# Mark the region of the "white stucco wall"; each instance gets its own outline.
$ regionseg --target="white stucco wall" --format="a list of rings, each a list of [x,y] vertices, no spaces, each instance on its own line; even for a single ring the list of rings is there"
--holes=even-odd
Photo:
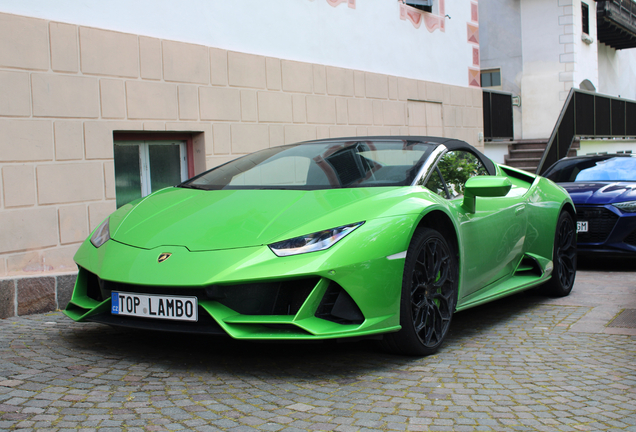
[[[480,37],[481,69],[501,69],[502,91],[509,92],[516,96],[521,96],[521,81],[523,74],[522,39],[520,11],[520,2],[516,0],[490,0],[479,2],[480,22]],[[522,125],[523,101],[521,107],[513,106],[513,126],[515,139],[523,138]],[[504,153],[498,154],[496,161],[503,163],[503,154],[507,154],[507,143]],[[489,148],[488,143],[485,148]]]
[[[523,111],[522,126],[524,139],[543,138],[549,137],[564,102],[560,100],[560,93],[565,91],[565,87],[560,74],[566,71],[565,61],[569,59],[564,54],[560,38],[563,33],[563,26],[569,24],[560,22],[560,17],[564,14],[563,7],[559,6],[557,1],[551,0],[521,0],[522,53],[523,59],[523,75],[521,81],[521,91]]]
[[[608,153],[625,152],[631,152],[636,154],[636,140],[610,140],[606,139],[604,140],[581,140],[580,147],[577,152],[577,155],[583,155],[591,153],[600,153],[604,152]]]
[[[505,164],[505,157],[510,153],[508,148],[509,142],[507,141],[494,141],[490,142],[485,142],[483,151],[485,155],[495,162],[501,164]]]
[[[468,69],[473,63],[473,46],[467,43],[467,24],[471,19],[471,0],[445,0],[445,11],[451,18],[445,20],[445,31],[428,31],[424,24],[416,29],[410,22],[399,18],[399,4],[397,0],[357,0],[353,9],[345,2],[333,7],[325,0],[243,0],[239,1],[195,0],[184,1],[174,0],[0,0],[0,11],[64,22],[211,46],[242,52],[361,70],[462,86],[468,86]]]
[[[616,50],[604,44],[599,44],[598,51],[599,85],[598,92],[628,99],[636,100],[636,48],[620,50]]]
[[[587,0],[583,2],[579,0],[573,0],[573,23],[574,33],[573,42],[575,45],[575,64],[573,74],[574,88],[580,88],[581,81],[589,80],[598,91],[599,83],[598,56],[598,49],[596,19],[596,2],[592,0]],[[582,40],[582,10],[581,3],[586,3],[589,8],[589,35],[593,41],[590,45],[586,43]]]
[[[591,0],[491,0],[480,3],[482,36],[481,49],[483,54],[482,69],[501,67],[503,90],[521,95],[521,108],[515,108],[515,138],[532,139],[549,137],[561,111],[565,100],[571,88],[579,88],[584,80],[589,80],[599,92],[614,94],[634,92],[635,80],[636,57],[625,53],[614,54],[596,40],[596,2]],[[589,6],[589,35],[592,39],[592,44],[582,41],[582,2]]]
[[[598,44],[596,40],[596,2],[588,0],[557,1],[553,0],[521,0],[521,12],[523,71],[521,86],[523,113],[522,120],[523,138],[528,139],[549,137],[559,116],[566,98],[571,88],[580,88],[581,82],[588,80],[598,89],[599,85]],[[589,6],[589,34],[593,41],[590,45],[582,40],[582,2]]]

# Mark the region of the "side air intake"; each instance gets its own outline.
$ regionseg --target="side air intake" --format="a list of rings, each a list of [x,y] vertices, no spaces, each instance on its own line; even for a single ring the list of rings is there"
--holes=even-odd
[[[358,306],[349,294],[339,285],[332,281],[329,286],[315,314],[316,317],[341,324],[360,324],[364,322],[364,316]]]
[[[542,276],[543,272],[538,262],[533,258],[528,256],[524,256],[517,268],[515,272],[515,276],[534,276],[538,277]]]

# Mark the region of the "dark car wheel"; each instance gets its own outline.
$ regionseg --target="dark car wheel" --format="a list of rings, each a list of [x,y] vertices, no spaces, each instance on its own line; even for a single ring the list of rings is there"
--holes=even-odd
[[[389,351],[400,354],[422,356],[432,354],[438,350],[448,332],[457,301],[458,283],[458,268],[456,256],[443,236],[437,231],[426,228],[417,228],[407,252],[403,277],[400,310],[401,331],[385,335],[382,346]]]
[[[576,225],[571,215],[564,210],[560,215],[557,224],[555,235],[553,258],[553,269],[552,278],[544,285],[547,294],[557,297],[567,296],[572,291],[576,273],[577,260]]]

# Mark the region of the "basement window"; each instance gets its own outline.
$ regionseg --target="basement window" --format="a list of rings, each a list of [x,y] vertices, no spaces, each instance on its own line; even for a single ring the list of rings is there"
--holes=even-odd
[[[582,7],[582,32],[585,34],[589,35],[589,7],[586,3],[581,3]]]
[[[169,139],[169,137],[152,137],[136,136],[132,134],[115,134],[114,146],[115,190],[117,208],[137,199],[144,197],[158,190],[179,184],[186,180],[193,175],[193,166],[191,152],[192,145],[190,139]]]

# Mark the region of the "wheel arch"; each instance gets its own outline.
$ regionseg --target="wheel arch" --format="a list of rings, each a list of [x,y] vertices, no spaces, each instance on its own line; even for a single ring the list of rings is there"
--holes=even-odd
[[[577,219],[576,212],[576,211],[572,203],[566,201],[562,207],[560,212],[559,213],[559,214],[564,211],[567,211],[572,217],[576,224]]]
[[[441,233],[449,243],[457,257],[458,263],[461,269],[461,256],[460,251],[459,238],[456,227],[451,218],[447,213],[439,209],[435,209],[423,215],[415,228],[424,227],[433,229]]]
[[[438,350],[447,335],[453,314],[456,309],[460,281],[456,278],[444,278],[443,284],[434,290],[453,289],[455,298],[453,298],[453,291],[440,298],[446,299],[432,306],[438,311],[424,321],[421,312],[413,312],[413,289],[405,289],[405,284],[410,287],[414,280],[416,261],[420,251],[427,251],[425,244],[432,239],[437,242],[440,235],[451,250],[459,258],[457,252],[459,248],[456,226],[451,216],[443,209],[436,207],[422,214],[417,223],[413,225],[413,230],[408,251],[414,251],[415,255],[406,255],[403,283],[400,298],[400,322],[401,328],[398,332],[385,334],[382,343],[383,347],[390,352],[406,355],[420,356],[433,354]],[[436,258],[436,260],[443,260],[447,266],[458,266],[452,271],[459,273],[458,262],[454,263],[447,258]],[[434,301],[426,288],[417,295],[427,297],[426,302]],[[439,272],[438,279],[443,274],[448,272]],[[418,311],[422,309],[421,305],[417,307]],[[440,318],[432,319],[433,315]],[[426,328],[424,335],[422,328]],[[441,291],[435,291],[441,295]],[[430,307],[424,306],[424,310]]]

